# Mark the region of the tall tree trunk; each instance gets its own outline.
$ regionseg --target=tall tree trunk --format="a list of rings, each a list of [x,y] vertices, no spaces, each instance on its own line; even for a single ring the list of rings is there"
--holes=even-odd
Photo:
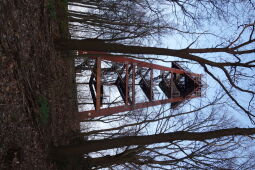
[[[61,50],[83,50],[87,51],[110,52],[117,53],[138,54],[142,54],[163,55],[174,56],[185,59],[195,61],[201,63],[206,64],[217,67],[228,66],[237,66],[250,67],[250,65],[245,63],[227,62],[221,63],[208,60],[192,54],[197,53],[212,53],[223,52],[233,54],[238,54],[238,53],[237,49],[231,48],[212,48],[190,49],[190,48],[175,50],[177,49],[172,49],[152,47],[136,46],[126,45],[115,43],[108,43],[104,41],[95,39],[73,40],[75,39],[60,39],[55,41],[56,47],[57,48]]]
[[[83,50],[92,51],[107,52],[120,53],[139,54],[148,54],[165,55],[176,56],[185,55],[186,53],[181,50],[177,50],[161,48],[151,47],[134,46],[130,46],[114,43],[107,43],[101,40],[96,40],[91,39],[79,40],[59,39],[61,40],[56,40],[56,45],[58,49],[65,50]]]
[[[182,131],[163,134],[150,135],[146,136],[133,136],[121,137],[113,139],[108,139],[88,141],[82,144],[76,145],[70,145],[57,147],[52,149],[53,156],[60,157],[76,156],[87,153],[92,152],[109,149],[118,148],[126,146],[137,145],[148,145],[152,144],[159,143],[169,142],[177,140],[183,140],[202,141],[215,138],[219,138],[229,136],[237,136],[239,135],[246,136],[255,134],[255,128],[232,128],[228,129],[225,129],[206,132],[188,132]]]

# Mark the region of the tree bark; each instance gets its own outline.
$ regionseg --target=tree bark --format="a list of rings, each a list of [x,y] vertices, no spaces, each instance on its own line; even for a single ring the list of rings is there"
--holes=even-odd
[[[92,39],[77,40],[71,39],[60,39],[55,41],[56,48],[60,50],[79,50],[105,52],[119,53],[134,54],[141,54],[160,55],[173,56],[178,57],[184,59],[195,61],[199,63],[207,64],[215,67],[230,66],[234,66],[251,67],[251,65],[246,63],[228,62],[223,62],[223,63],[211,61],[192,54],[197,53],[212,53],[223,52],[231,54],[235,54],[235,51],[231,48],[210,48],[192,49],[188,48],[184,49],[174,49],[162,48],[152,47],[136,46],[126,45],[115,43],[108,43],[102,40]]]
[[[87,163],[88,164],[92,167],[104,168],[109,167],[113,165],[119,165],[124,164],[129,162],[130,163],[135,162],[136,155],[131,155],[123,156],[120,154],[116,154],[118,155],[110,156],[110,155],[102,157],[94,158],[86,158],[85,160]]]
[[[239,135],[246,136],[255,134],[255,128],[231,128],[229,129],[225,129],[206,132],[190,132],[182,131],[169,133],[144,136],[131,136],[121,137],[113,139],[108,139],[88,141],[82,144],[76,145],[70,145],[57,147],[52,149],[52,154],[57,157],[61,157],[76,156],[87,153],[116,148],[127,146],[136,145],[148,145],[152,144],[169,142],[178,140],[201,141],[212,139],[230,136],[237,136]]]

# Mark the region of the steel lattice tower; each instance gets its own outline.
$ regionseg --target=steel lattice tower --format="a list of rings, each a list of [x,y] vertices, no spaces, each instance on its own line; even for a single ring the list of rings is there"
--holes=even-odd
[[[78,54],[90,59],[89,61],[78,66],[75,68],[82,69],[89,69],[91,73],[88,83],[94,106],[95,109],[81,112],[78,113],[81,120],[102,116],[110,115],[115,113],[129,111],[164,104],[171,103],[171,108],[176,108],[179,104],[192,98],[201,97],[202,81],[202,75],[193,73],[185,69],[176,62],[172,62],[172,67],[167,67],[145,62],[122,56],[109,54],[110,53],[87,51],[79,51]],[[120,105],[106,108],[102,108],[104,92],[104,84],[116,86],[125,105]],[[148,100],[143,102],[136,102],[136,85],[139,85]],[[155,86],[159,87],[166,97],[165,99],[155,99]],[[115,79],[110,83],[106,81],[104,77],[110,74],[115,75]],[[107,68],[102,68],[102,61],[111,63],[111,66]],[[154,71],[156,70],[161,72],[158,76],[154,76]]]

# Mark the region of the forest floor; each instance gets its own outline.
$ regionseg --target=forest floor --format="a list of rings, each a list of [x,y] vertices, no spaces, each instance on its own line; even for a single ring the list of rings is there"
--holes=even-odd
[[[54,47],[54,39],[67,35],[62,26],[66,28],[64,21],[57,22],[57,10],[60,3],[66,3],[66,0],[58,0],[57,6],[54,0],[1,0],[0,3],[0,169],[21,169],[28,170],[39,169],[46,170],[57,169],[57,165],[49,159],[49,150],[50,146],[57,146],[71,143],[73,135],[79,132],[79,122],[76,118],[77,108],[74,75],[74,65],[72,57],[63,57],[63,53],[56,51]]]

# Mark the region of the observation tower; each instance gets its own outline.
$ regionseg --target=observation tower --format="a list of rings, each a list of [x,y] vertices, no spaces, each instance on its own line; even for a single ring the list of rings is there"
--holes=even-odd
[[[83,60],[75,67],[78,72],[84,70],[89,72],[88,80],[87,85],[88,86],[93,107],[91,109],[84,111],[78,113],[81,120],[85,120],[91,118],[110,115],[115,113],[122,112],[170,103],[172,109],[177,108],[180,104],[193,98],[202,97],[202,88],[204,83],[202,83],[202,75],[200,74],[193,73],[176,62],[171,62],[171,67],[167,67],[142,61],[132,58],[120,55],[113,55],[105,52],[85,51],[78,51],[78,56],[82,56]],[[110,98],[111,94],[106,95],[105,86],[114,86],[117,90],[121,101],[117,104],[113,101],[105,103],[107,97]],[[145,100],[139,101],[137,99],[141,94],[142,92],[145,97]]]

